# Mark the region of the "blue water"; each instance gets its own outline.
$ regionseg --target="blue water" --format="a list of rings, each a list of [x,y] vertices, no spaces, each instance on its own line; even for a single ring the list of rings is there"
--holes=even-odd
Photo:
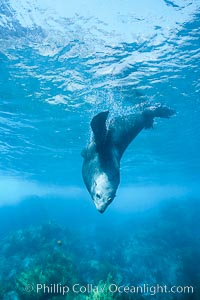
[[[10,234],[17,234],[18,230],[34,230],[52,221],[80,237],[81,244],[69,250],[76,255],[86,246],[85,260],[92,259],[102,265],[112,264],[106,269],[92,273],[85,267],[78,271],[87,282],[104,280],[114,264],[116,279],[124,284],[133,281],[137,283],[182,283],[198,285],[200,281],[199,265],[200,227],[199,181],[200,161],[200,125],[199,121],[200,107],[200,35],[200,0],[175,0],[107,1],[82,1],[46,0],[28,1],[0,0],[0,189],[1,245],[13,243]],[[84,185],[81,174],[82,158],[80,153],[90,139],[90,119],[100,111],[109,110],[112,117],[140,110],[145,106],[158,103],[166,105],[176,110],[176,115],[168,120],[155,120],[154,129],[141,132],[126,151],[121,162],[121,181],[116,198],[102,216],[97,212]],[[12,295],[5,291],[0,296],[4,299],[30,299],[21,297],[13,286]],[[183,299],[200,299],[199,292],[195,294]],[[11,256],[19,257],[22,250],[15,250]],[[134,274],[141,266],[140,277],[135,279]],[[178,299],[164,296],[159,294],[158,299]],[[7,254],[0,251],[3,263]],[[6,273],[0,262],[0,271]],[[13,271],[11,265],[6,272]],[[19,271],[13,266],[14,274]],[[134,260],[136,265],[130,266]]]

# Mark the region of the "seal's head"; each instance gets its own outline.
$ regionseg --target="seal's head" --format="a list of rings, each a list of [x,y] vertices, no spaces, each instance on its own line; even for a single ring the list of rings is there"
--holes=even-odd
[[[116,192],[117,188],[118,185],[112,183],[112,182],[105,173],[101,173],[101,174],[95,176],[94,179],[91,189],[91,191],[90,193],[95,205],[97,209],[100,213],[103,213],[108,206],[113,200],[115,197]]]

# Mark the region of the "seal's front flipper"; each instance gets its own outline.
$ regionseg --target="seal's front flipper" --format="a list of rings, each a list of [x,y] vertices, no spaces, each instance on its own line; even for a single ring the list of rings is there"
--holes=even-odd
[[[98,114],[92,119],[91,124],[90,124],[94,135],[94,139],[96,144],[99,145],[105,142],[107,133],[106,122],[109,112],[110,111],[106,111]]]
[[[82,148],[81,155],[84,159],[85,158],[87,153],[87,149],[85,147],[83,150]]]

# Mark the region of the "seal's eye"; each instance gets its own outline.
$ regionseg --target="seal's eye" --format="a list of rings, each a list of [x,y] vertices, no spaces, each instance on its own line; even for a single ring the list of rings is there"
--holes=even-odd
[[[96,196],[99,200],[101,198],[100,194],[97,193]]]
[[[108,203],[112,202],[112,198],[110,196],[107,201],[108,201]]]

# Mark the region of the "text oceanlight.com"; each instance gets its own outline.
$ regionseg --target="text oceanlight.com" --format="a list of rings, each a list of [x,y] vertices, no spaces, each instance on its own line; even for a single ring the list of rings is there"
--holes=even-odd
[[[63,285],[58,283],[52,284],[43,284],[39,283],[35,285],[29,284],[25,285],[25,290],[27,293],[34,292],[38,294],[40,293],[47,294],[54,294],[65,295],[69,293],[80,294],[84,294],[97,293],[101,294],[105,293],[118,294],[144,294],[146,295],[165,294],[169,293],[174,294],[194,294],[194,286],[176,286],[158,285],[160,284],[152,285],[147,284],[137,285],[119,285],[114,283],[108,284],[110,285],[101,283],[100,285],[96,285],[90,284],[82,285],[78,283],[71,285]]]

